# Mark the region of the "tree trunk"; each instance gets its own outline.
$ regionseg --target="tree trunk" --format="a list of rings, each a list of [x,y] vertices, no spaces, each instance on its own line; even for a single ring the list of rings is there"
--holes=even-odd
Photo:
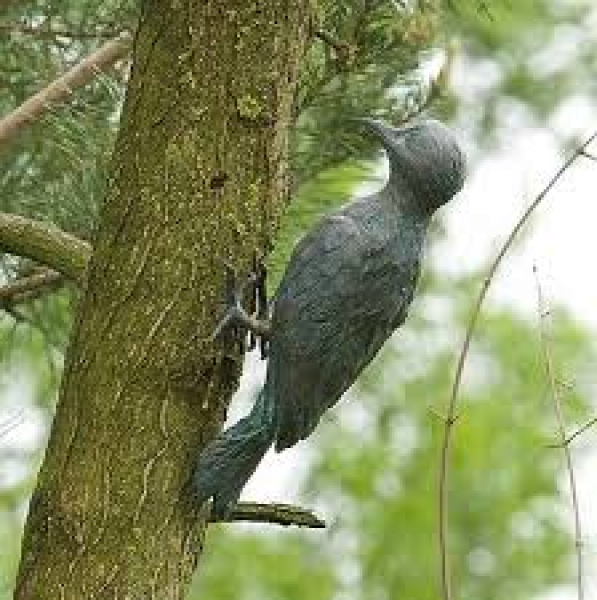
[[[309,0],[206,0],[202,2],[146,1],[134,45],[133,67],[94,251],[67,358],[63,382],[49,443],[27,520],[15,599],[182,598],[199,556],[205,529],[205,511],[195,506],[189,486],[193,465],[202,448],[220,429],[241,368],[241,352],[215,345],[209,339],[220,312],[225,280],[221,260],[228,260],[246,275],[255,256],[265,255],[286,197],[287,139],[299,66],[308,41]]]

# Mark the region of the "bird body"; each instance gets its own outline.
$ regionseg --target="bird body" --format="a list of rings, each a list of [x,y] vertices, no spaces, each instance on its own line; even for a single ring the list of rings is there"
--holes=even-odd
[[[397,209],[388,193],[357,200],[325,219],[304,238],[295,251],[280,285],[274,304],[270,345],[270,355],[264,394],[273,401],[275,422],[275,444],[277,451],[289,447],[310,434],[325,411],[335,404],[396,328],[403,323],[418,279],[420,255],[424,240],[427,220],[409,219]],[[385,217],[380,224],[378,216],[382,211]]]
[[[381,192],[351,202],[323,219],[297,244],[274,298],[269,343],[269,360],[265,384],[251,413],[216,438],[199,458],[194,481],[199,501],[214,498],[213,511],[221,516],[237,500],[246,482],[271,444],[279,451],[292,446],[312,433],[324,413],[337,402],[394,331],[403,323],[416,289],[425,237],[431,217],[436,208],[446,202],[460,189],[464,175],[464,158],[445,126],[432,121],[403,130],[391,128],[376,121],[362,121],[382,139],[390,160],[390,180]],[[419,164],[428,169],[427,173],[418,171]]]

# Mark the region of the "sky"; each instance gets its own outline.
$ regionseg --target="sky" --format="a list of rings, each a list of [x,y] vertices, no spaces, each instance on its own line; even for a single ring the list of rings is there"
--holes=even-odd
[[[449,236],[434,250],[446,271],[459,272],[482,267],[501,245],[526,207],[532,202],[563,163],[564,158],[557,148],[556,136],[564,131],[573,132],[582,140],[587,139],[597,128],[597,112],[575,99],[559,110],[551,127],[531,128],[515,123],[504,123],[501,136],[502,146],[475,166],[460,197],[448,207],[444,216]],[[595,304],[597,297],[597,279],[592,277],[594,256],[597,250],[594,234],[594,224],[597,217],[597,204],[594,191],[597,185],[597,162],[580,156],[544,200],[523,232],[524,243],[507,256],[492,287],[492,298],[528,312],[536,313],[536,297],[533,265],[537,266],[543,286],[552,300],[567,307],[586,325],[597,327]],[[597,157],[597,143],[593,143],[591,147]]]

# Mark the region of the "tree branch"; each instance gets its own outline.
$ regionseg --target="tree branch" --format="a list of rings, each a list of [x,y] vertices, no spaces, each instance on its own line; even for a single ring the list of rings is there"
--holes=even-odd
[[[223,519],[211,518],[211,522],[248,522],[278,524],[284,526],[288,526],[292,525],[300,527],[316,528],[320,529],[326,526],[325,521],[316,516],[312,511],[303,508],[285,504],[264,504],[248,502],[239,502],[232,509],[229,515]]]
[[[63,283],[64,277],[61,273],[50,269],[43,269],[42,271],[10,281],[5,285],[0,288],[0,306],[6,307],[39,297],[48,291],[60,286]]]
[[[21,216],[4,213],[0,213],[0,249],[12,254],[28,258],[47,266],[79,284],[83,284],[85,280],[87,263],[91,252],[91,246],[86,242],[52,225],[32,220]]]
[[[73,88],[80,87],[96,77],[97,73],[105,70],[129,52],[131,37],[129,33],[122,33],[117,37],[107,42],[101,47],[42,90],[28,99],[12,112],[0,120],[0,147],[14,137],[26,125],[38,119],[51,103],[61,101],[72,93]]]

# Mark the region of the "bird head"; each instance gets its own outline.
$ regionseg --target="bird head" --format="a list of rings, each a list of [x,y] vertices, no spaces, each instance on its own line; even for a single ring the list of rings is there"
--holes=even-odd
[[[466,171],[466,160],[454,136],[446,126],[435,120],[427,120],[403,127],[393,127],[375,119],[363,118],[357,120],[379,138],[388,154],[390,166],[390,181],[388,185],[400,188],[406,185],[411,191],[410,197],[415,204],[414,208],[429,215],[446,203],[463,187]]]

